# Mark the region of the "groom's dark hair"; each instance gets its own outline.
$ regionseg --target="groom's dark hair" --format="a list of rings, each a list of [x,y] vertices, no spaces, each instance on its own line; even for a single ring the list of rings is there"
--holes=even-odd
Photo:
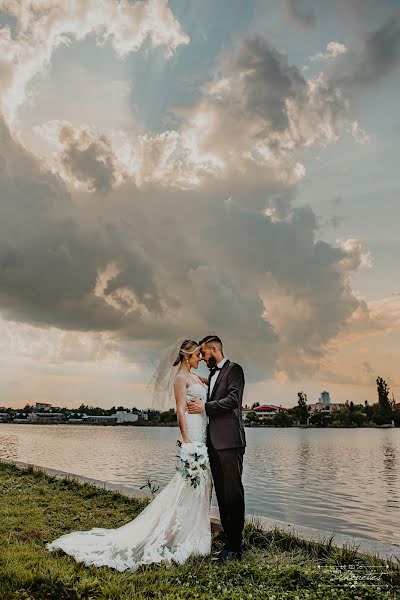
[[[208,335],[201,340],[199,341],[199,345],[207,344],[215,342],[216,343],[220,345],[221,351],[223,346],[221,339],[218,336],[214,335]]]

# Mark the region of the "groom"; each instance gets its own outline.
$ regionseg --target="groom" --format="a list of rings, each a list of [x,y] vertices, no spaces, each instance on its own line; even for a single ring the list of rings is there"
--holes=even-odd
[[[244,525],[244,493],[242,481],[243,458],[246,442],[242,418],[242,399],[245,382],[242,366],[224,357],[222,341],[218,336],[211,335],[203,338],[200,342],[202,356],[210,370],[207,400],[205,404],[198,398],[188,402],[187,409],[189,413],[201,413],[205,411],[209,418],[207,430],[207,444],[214,485],[219,507],[220,517],[225,536],[225,547],[211,559],[216,562],[223,562],[241,557],[242,545],[242,533]]]

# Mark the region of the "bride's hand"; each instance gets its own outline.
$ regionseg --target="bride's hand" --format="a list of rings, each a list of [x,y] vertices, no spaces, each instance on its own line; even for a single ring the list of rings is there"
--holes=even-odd
[[[190,438],[186,437],[184,438],[183,439],[183,443],[187,444],[191,443],[191,442]]]

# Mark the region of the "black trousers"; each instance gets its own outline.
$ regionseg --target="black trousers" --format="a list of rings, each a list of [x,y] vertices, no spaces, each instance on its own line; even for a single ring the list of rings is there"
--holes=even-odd
[[[226,546],[231,550],[236,551],[241,551],[242,537],[245,513],[244,492],[242,481],[243,459],[245,448],[233,448],[222,450],[216,450],[208,439],[208,449],[210,464],[220,515],[221,523],[227,538]]]

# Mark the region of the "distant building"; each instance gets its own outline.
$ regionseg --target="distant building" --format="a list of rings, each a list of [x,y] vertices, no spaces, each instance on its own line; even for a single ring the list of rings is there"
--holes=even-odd
[[[9,413],[5,412],[0,412],[0,422],[6,422],[10,420],[10,416]]]
[[[38,412],[34,412],[27,415],[27,422],[42,423],[60,423],[66,420],[66,416],[62,413]]]
[[[53,406],[49,403],[36,402],[34,406],[33,407],[33,411],[47,411],[51,409],[52,407]]]
[[[330,395],[328,391],[322,391],[319,400],[320,403],[324,404],[328,404],[331,402],[330,397]]]
[[[117,417],[114,415],[85,415],[83,418],[83,422],[93,424],[117,424]]]
[[[112,415],[110,416],[116,417],[118,423],[133,422],[137,422],[140,416],[136,413],[132,413],[127,411],[117,411]]]
[[[329,391],[322,391],[318,402],[313,404],[309,405],[311,415],[312,414],[318,411],[329,413],[335,409],[343,407],[343,403],[332,403],[331,401]]]
[[[258,406],[252,409],[246,408],[242,409],[242,413],[245,420],[249,412],[254,412],[262,418],[271,418],[280,412],[285,412],[289,409],[281,406],[271,405],[261,405],[263,406]]]

